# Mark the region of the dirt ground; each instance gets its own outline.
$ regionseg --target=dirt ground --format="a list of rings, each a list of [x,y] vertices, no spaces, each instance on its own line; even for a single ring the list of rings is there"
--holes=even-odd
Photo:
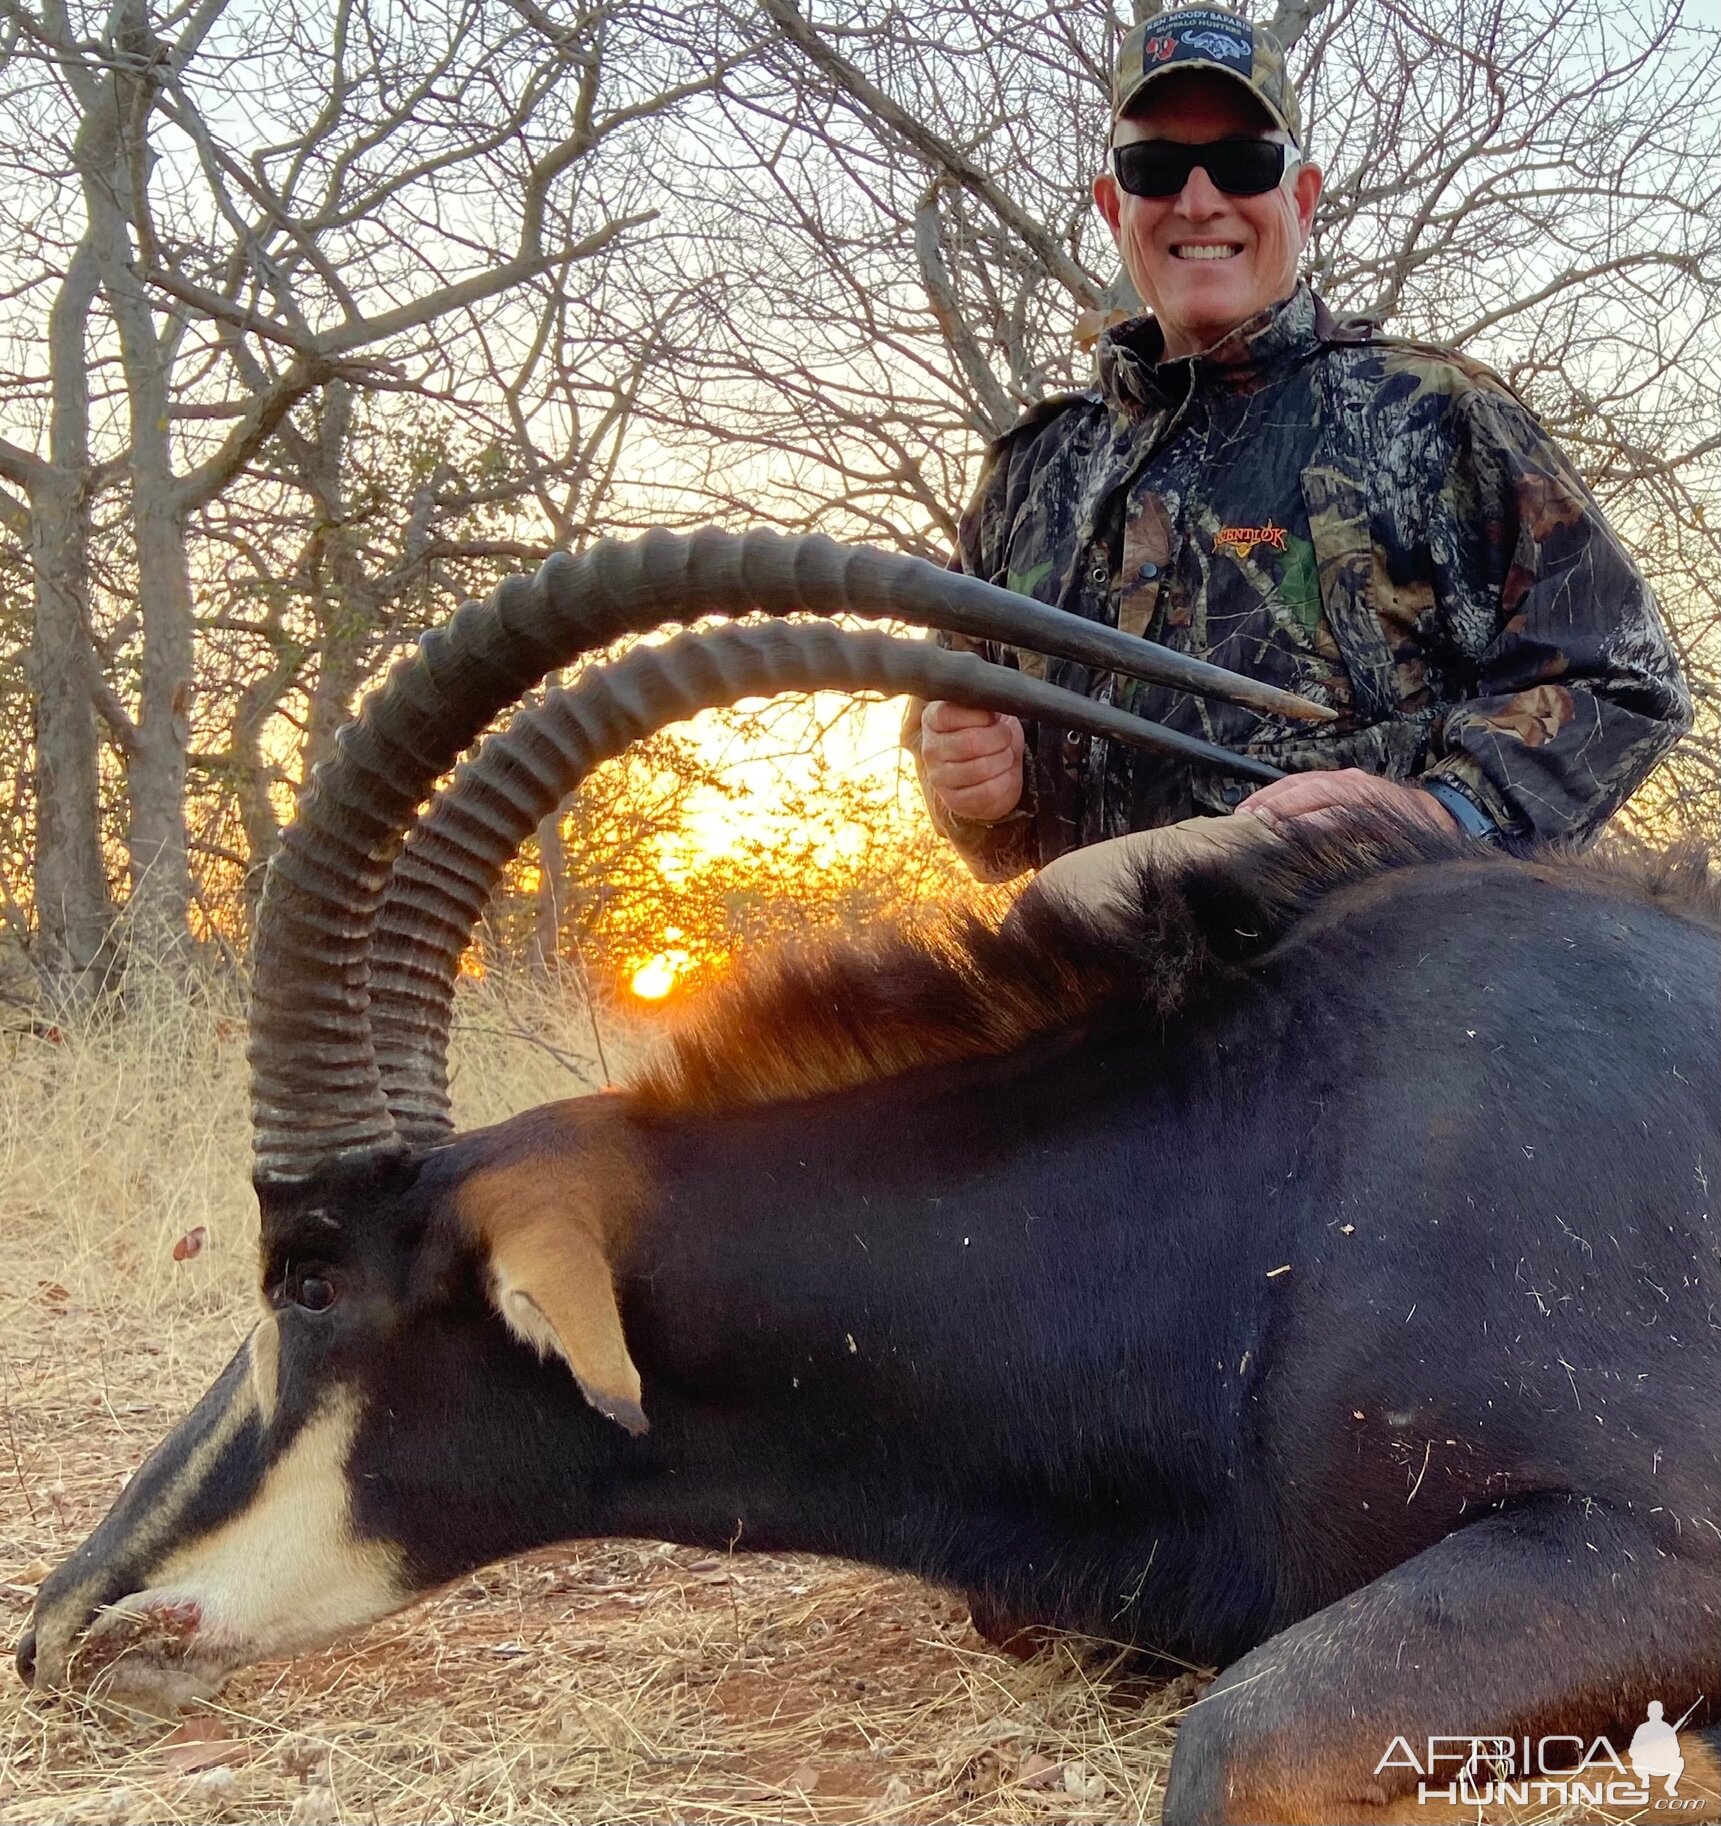
[[[1141,1682],[1102,1646],[1064,1643],[1024,1665],[984,1646],[958,1600],[913,1581],[828,1562],[715,1555],[629,1541],[563,1548],[487,1570],[335,1650],[244,1671],[215,1703],[178,1722],[128,1718],[30,1694],[0,1666],[0,1822],[566,1820],[1083,1821],[1156,1819],[1177,1718],[1199,1686]],[[175,1006],[89,1044],[15,1041],[0,1059],[0,1629],[9,1654],[41,1579],[99,1520],[123,1482],[206,1387],[249,1327],[254,1311],[255,1214],[248,1187],[242,1025],[220,1009]],[[468,1011],[457,1046],[467,1124],[579,1088],[580,1065],[529,1041],[535,1014],[481,1003]]]

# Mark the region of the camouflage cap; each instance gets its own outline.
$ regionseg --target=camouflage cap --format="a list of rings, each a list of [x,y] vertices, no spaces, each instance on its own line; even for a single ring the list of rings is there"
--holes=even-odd
[[[1300,147],[1302,132],[1298,102],[1287,73],[1284,51],[1272,34],[1225,10],[1203,7],[1178,9],[1157,14],[1130,30],[1120,49],[1113,78],[1113,120],[1123,117],[1155,79],[1177,71],[1209,69],[1242,83],[1272,118]]]

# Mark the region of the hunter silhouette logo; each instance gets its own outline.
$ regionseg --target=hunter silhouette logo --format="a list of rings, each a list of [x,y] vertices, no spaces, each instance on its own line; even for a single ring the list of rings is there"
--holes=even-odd
[[[1628,1750],[1628,1758],[1638,1779],[1647,1787],[1655,1780],[1665,1778],[1664,1792],[1671,1797],[1676,1793],[1678,1779],[1684,1769],[1684,1760],[1678,1746],[1677,1727],[1664,1722],[1662,1701],[1656,1700],[1648,1703],[1646,1721],[1636,1729]]]
[[[1376,1775],[1395,1768],[1415,1773],[1417,1805],[1488,1809],[1506,1806],[1581,1807],[1645,1810],[1653,1814],[1702,1810],[1708,1803],[1678,1796],[1678,1783],[1686,1767],[1677,1733],[1700,1703],[1700,1697],[1674,1725],[1665,1721],[1662,1701],[1651,1700],[1623,1758],[1605,1735],[1589,1740],[1575,1734],[1552,1734],[1537,1738],[1497,1734],[1432,1736],[1414,1747],[1406,1737],[1395,1737],[1375,1768]]]
[[[1257,527],[1233,526],[1223,527],[1215,534],[1213,552],[1227,551],[1240,560],[1247,559],[1256,547],[1263,545],[1282,552],[1286,549],[1287,529],[1276,525],[1269,520],[1265,525]]]

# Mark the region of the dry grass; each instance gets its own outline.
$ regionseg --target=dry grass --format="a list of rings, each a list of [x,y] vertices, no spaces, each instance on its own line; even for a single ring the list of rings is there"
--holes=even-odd
[[[166,1725],[35,1698],[0,1676],[0,1821],[428,1820],[1106,1820],[1155,1817],[1176,1714],[1194,1688],[1133,1683],[1098,1650],[1073,1643],[1023,1665],[984,1648],[946,1593],[834,1563],[707,1555],[638,1542],[558,1549],[487,1571],[337,1650],[243,1673],[191,1731],[215,1742],[174,1743]],[[241,1023],[222,1002],[146,995],[119,1029],[73,1043],[14,1036],[0,1041],[0,1233],[7,1243],[0,1341],[0,1635],[21,1630],[37,1580],[97,1522],[123,1480],[213,1377],[249,1326],[255,1302]],[[474,1123],[598,1082],[587,1021],[491,983],[468,1000],[455,1053],[462,1119]],[[201,1225],[208,1241],[192,1259],[174,1261],[173,1243]],[[605,1033],[612,1073],[631,1048],[628,1035]]]

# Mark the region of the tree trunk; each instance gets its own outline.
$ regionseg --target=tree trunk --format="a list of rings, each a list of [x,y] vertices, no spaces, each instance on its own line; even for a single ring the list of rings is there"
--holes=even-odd
[[[170,961],[182,957],[188,945],[191,886],[185,814],[194,673],[193,599],[185,547],[185,528],[169,435],[170,358],[157,331],[149,296],[137,275],[129,212],[147,182],[150,153],[147,130],[154,103],[154,60],[159,53],[141,4],[128,0],[114,14],[115,41],[136,57],[140,74],[115,69],[110,86],[111,106],[87,113],[75,145],[100,281],[117,330],[129,412],[131,512],[137,569],[142,653],[137,729],[128,764],[131,940],[148,955]]]
[[[35,584],[32,667],[35,687],[36,792],[35,892],[40,978],[49,1003],[62,1014],[87,1010],[109,965],[112,913],[101,849],[99,810],[99,740],[93,698],[94,661],[85,629],[87,547],[82,480],[57,471],[32,499],[30,552]]]
[[[156,390],[132,383],[132,482],[143,644],[137,741],[129,766],[130,806],[128,846],[132,875],[131,910],[135,942],[147,946],[151,956],[170,957],[182,951],[189,938],[190,879],[185,810],[194,672],[192,595],[186,567],[183,524],[175,505],[165,436],[143,437],[144,399]],[[165,424],[165,388],[160,395]]]
[[[310,694],[303,752],[303,779],[331,751],[336,734],[353,715],[353,700],[371,674],[374,645],[381,620],[381,603],[376,583],[365,565],[361,534],[348,520],[347,469],[354,408],[353,388],[337,379],[324,386],[315,442],[306,449],[301,479],[311,494],[320,520],[320,551],[314,564],[316,614],[320,633],[316,682]]]
[[[230,733],[228,755],[233,785],[246,843],[248,864],[243,882],[248,928],[252,930],[266,867],[279,844],[280,830],[270,788],[274,774],[263,753],[262,732],[297,670],[289,663],[283,662],[240,694]]]
[[[57,1014],[73,1016],[88,1009],[112,965],[113,915],[101,846],[98,725],[94,704],[96,665],[88,634],[88,386],[85,360],[87,318],[96,292],[96,265],[87,242],[77,251],[56,296],[50,318],[50,461],[34,475],[30,496],[29,550],[35,591],[31,667],[35,695],[36,821],[33,887],[37,922],[37,970],[46,1001]]]
[[[533,978],[546,985],[561,980],[561,915],[566,895],[567,850],[561,827],[562,810],[561,806],[537,825],[539,872],[534,904],[534,919],[529,961]]]

